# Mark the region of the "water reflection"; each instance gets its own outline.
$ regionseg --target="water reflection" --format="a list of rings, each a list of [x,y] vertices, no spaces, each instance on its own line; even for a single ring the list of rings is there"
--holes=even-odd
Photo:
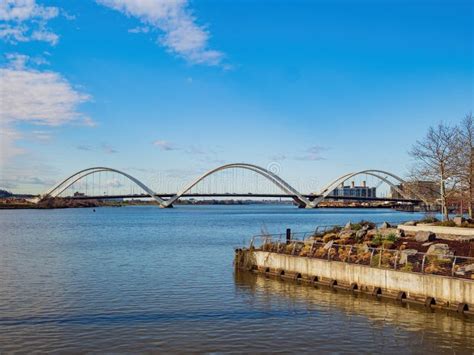
[[[365,294],[352,294],[346,291],[332,290],[323,286],[314,286],[286,281],[242,271],[236,271],[234,275],[237,292],[248,295],[247,300],[258,300],[264,308],[270,310],[283,298],[297,310],[311,314],[307,327],[315,329],[321,327],[320,322],[328,322],[328,312],[337,318],[341,317],[346,320],[333,330],[337,333],[341,334],[341,338],[352,337],[352,344],[360,350],[370,350],[370,337],[385,337],[373,342],[377,343],[381,340],[384,351],[396,350],[398,346],[415,346],[419,348],[411,348],[414,352],[431,350],[435,351],[444,348],[457,353],[471,353],[474,349],[474,321],[470,318],[463,317],[455,314],[441,311],[431,311],[418,306],[402,305],[390,300],[380,300]],[[363,330],[359,329],[361,321],[366,325]],[[333,343],[333,349],[339,348],[340,343]],[[324,348],[332,347],[326,341]],[[328,327],[332,325],[325,323]]]

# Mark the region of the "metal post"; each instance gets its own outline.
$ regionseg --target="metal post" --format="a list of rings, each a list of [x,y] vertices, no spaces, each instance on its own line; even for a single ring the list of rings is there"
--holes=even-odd
[[[371,255],[370,258],[369,265],[372,266],[372,261],[375,250],[376,249],[372,249]]]
[[[313,252],[315,241],[314,239],[310,250],[310,251],[309,255],[312,256],[313,254]]]
[[[289,244],[291,239],[291,230],[292,229],[288,228],[286,230],[286,244]]]
[[[452,264],[452,276],[454,276],[454,270],[456,262],[457,256],[455,256]]]

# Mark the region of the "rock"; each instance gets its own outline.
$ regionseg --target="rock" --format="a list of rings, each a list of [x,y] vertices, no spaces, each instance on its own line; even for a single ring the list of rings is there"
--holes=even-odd
[[[457,275],[465,276],[466,272],[474,272],[474,264],[468,264],[470,265],[466,265],[459,267],[460,268],[455,271],[456,276]],[[471,278],[473,274],[474,275],[473,273],[471,276]]]
[[[356,233],[352,231],[348,231],[347,233],[343,233],[339,235],[339,239],[341,243],[339,244],[349,244],[351,240],[355,235]]]
[[[422,243],[434,241],[436,239],[436,235],[434,233],[427,231],[418,231],[415,236],[415,240]]]
[[[341,239],[345,239],[350,238],[354,236],[355,236],[356,232],[351,230],[344,229],[339,233],[338,237]]]
[[[405,236],[405,232],[403,231],[404,230],[398,229],[396,233],[397,234],[397,238],[404,238]]]
[[[329,250],[332,246],[334,244],[334,240],[332,240],[328,242],[324,245],[323,249],[324,248],[325,250]]]
[[[369,231],[367,230],[371,229],[371,226],[367,224],[365,224],[362,228],[361,230],[365,231]]]
[[[351,230],[352,229],[352,225],[351,222],[347,222],[347,223],[344,228],[346,230]]]
[[[381,226],[379,227],[382,229],[386,229],[391,228],[391,225],[387,222],[383,222]]]
[[[425,242],[427,243],[423,243],[422,246],[425,247],[429,246],[433,244],[433,242]]]
[[[455,254],[450,250],[448,245],[447,244],[437,243],[432,245],[431,245],[426,253],[426,254],[431,255],[447,256],[451,256]]]
[[[401,254],[399,262],[401,264],[406,264],[408,261],[408,257],[414,255],[415,255],[419,252],[415,249],[406,249],[401,251]]]
[[[362,229],[356,232],[356,239],[357,241],[361,241],[366,235],[367,234],[367,230]]]
[[[323,238],[323,242],[327,243],[328,242],[332,240],[338,239],[338,238],[337,234],[333,233],[327,233],[329,234],[325,234]]]
[[[455,217],[454,216],[453,221],[456,225],[457,226],[461,226],[466,220],[461,216],[457,216],[459,217]]]
[[[470,265],[466,265],[464,268],[465,271],[468,272],[474,272],[474,264],[468,264]]]
[[[416,226],[416,221],[408,221],[404,223],[404,225],[409,226]]]

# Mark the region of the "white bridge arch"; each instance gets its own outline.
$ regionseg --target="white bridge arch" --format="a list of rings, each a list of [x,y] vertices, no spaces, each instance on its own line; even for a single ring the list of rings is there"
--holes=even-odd
[[[155,193],[155,192],[140,181],[134,177],[126,173],[116,169],[105,167],[94,167],[90,168],[84,169],[70,176],[54,186],[38,197],[38,202],[44,199],[49,198],[53,198],[58,196],[73,184],[89,175],[96,173],[105,172],[113,172],[121,175],[125,177],[134,183],[138,186],[147,194],[160,204],[160,206],[166,202]]]
[[[390,176],[399,182],[404,183],[405,181],[399,177],[391,173],[382,170],[370,169],[346,174],[336,179],[324,187],[319,194],[315,195],[315,198],[302,194],[277,175],[268,170],[253,164],[241,163],[233,163],[220,166],[208,171],[197,178],[187,185],[173,196],[166,200],[162,198],[154,191],[139,180],[132,176],[122,171],[116,169],[105,167],[93,167],[81,170],[75,173],[49,189],[44,193],[31,201],[37,203],[44,199],[57,197],[68,188],[78,181],[92,174],[103,172],[111,172],[119,174],[125,177],[143,190],[148,195],[152,198],[163,208],[170,207],[179,199],[205,178],[220,171],[231,169],[243,169],[252,171],[262,176],[271,182],[296,202],[300,207],[311,208],[317,207],[319,203],[329,196],[339,185],[357,175],[365,174],[373,176],[383,181],[393,188],[402,196],[406,199],[410,200],[406,193],[382,175]],[[428,203],[424,197],[416,193],[411,192],[423,202]]]
[[[220,166],[201,175],[181,190],[174,196],[165,202],[166,206],[172,205],[177,200],[196,185],[207,177],[213,174],[223,170],[239,168],[252,171],[266,178],[287,194],[294,198],[295,201],[301,206],[308,208],[312,208],[316,206],[309,200],[277,175],[263,168],[256,165],[243,163],[233,163]]]
[[[407,183],[406,181],[396,175],[386,171],[374,169],[368,169],[350,173],[341,176],[331,182],[323,188],[319,194],[318,198],[312,201],[318,204],[327,197],[340,185],[344,183],[348,180],[358,175],[366,174],[377,178],[381,180],[391,187],[407,200],[411,199],[407,192],[401,190],[400,188],[385,177],[383,175],[389,176],[396,180],[401,184]],[[420,194],[414,191],[407,191],[418,198],[426,204],[430,204],[429,203],[426,198]]]

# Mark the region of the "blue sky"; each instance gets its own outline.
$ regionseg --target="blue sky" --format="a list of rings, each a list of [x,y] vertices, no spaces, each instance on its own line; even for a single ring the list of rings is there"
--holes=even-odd
[[[316,180],[319,186],[341,174],[370,167],[389,170],[400,175],[406,174],[411,163],[407,152],[412,144],[424,134],[428,126],[441,121],[456,124],[473,107],[473,4],[469,0],[291,1],[246,1],[78,0],[60,1],[8,0],[0,6],[1,90],[1,158],[0,186],[19,192],[40,192],[53,182],[84,167],[102,165],[123,169],[152,184],[157,173],[179,181],[187,181],[206,170],[227,162],[249,162],[265,167],[276,161],[281,176],[291,181]]]

